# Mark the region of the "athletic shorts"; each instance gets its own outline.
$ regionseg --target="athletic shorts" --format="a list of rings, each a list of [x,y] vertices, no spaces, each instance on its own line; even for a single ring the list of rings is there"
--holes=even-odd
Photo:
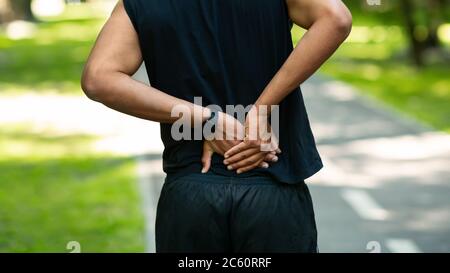
[[[248,252],[257,253],[271,252],[286,253],[317,252],[317,233],[313,208],[311,197],[307,185],[303,182],[296,184],[289,184],[281,183],[267,176],[233,177],[220,175],[210,172],[206,174],[194,173],[172,178],[170,174],[166,177],[158,204],[156,220],[156,252],[161,253],[244,253]]]

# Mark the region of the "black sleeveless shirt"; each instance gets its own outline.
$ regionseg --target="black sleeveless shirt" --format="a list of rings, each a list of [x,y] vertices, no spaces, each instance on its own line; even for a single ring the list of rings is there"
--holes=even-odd
[[[151,85],[156,88],[173,96],[189,101],[194,102],[194,97],[202,97],[204,107],[214,103],[225,109],[226,105],[248,105],[253,104],[293,50],[291,32],[292,23],[289,18],[285,0],[124,0],[125,8],[138,34],[141,49]],[[269,175],[281,182],[293,184],[302,181],[319,171],[323,165],[317,150],[309,122],[300,88],[296,88],[279,105],[279,144],[282,152],[277,163],[270,164],[268,169],[259,168],[239,176],[258,175]],[[175,141],[171,136],[171,124],[161,124],[161,137],[165,147],[163,154],[163,168],[165,172],[176,176],[201,171],[202,141],[190,140]],[[236,172],[227,170],[220,155],[214,153],[211,171],[230,176],[237,176]]]

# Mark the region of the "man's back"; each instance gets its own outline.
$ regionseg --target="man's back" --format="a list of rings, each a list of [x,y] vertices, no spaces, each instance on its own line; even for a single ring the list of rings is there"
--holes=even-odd
[[[348,35],[351,28],[351,15],[341,0],[124,0],[119,2],[98,38],[83,72],[82,88],[89,97],[121,112],[161,123],[161,135],[165,145],[163,157],[164,169],[167,173],[158,203],[155,227],[156,252],[317,252],[317,232],[312,201],[305,179],[318,171],[323,166],[312,134],[299,85],[312,75],[332,54]],[[192,122],[185,126],[203,129],[220,124],[210,140],[210,134],[202,135],[199,140],[178,140],[170,132],[180,120],[180,115],[173,115],[173,111],[180,108],[188,109],[181,115]],[[279,134],[270,133],[253,135],[255,125],[259,128],[274,128],[273,117],[261,110],[265,107],[279,105]],[[226,106],[246,106],[252,104],[243,124],[239,124],[236,118],[224,112]],[[152,87],[136,81],[131,78],[143,61],[147,66]],[[294,50],[290,35],[291,21],[308,30]],[[201,97],[203,105],[216,104],[223,109],[216,112],[195,103],[194,97]],[[245,131],[245,137],[238,139],[234,129]],[[279,139],[279,146],[271,144],[274,139]],[[271,143],[266,150],[267,134]],[[230,134],[233,139],[222,139]]]
[[[206,104],[215,103],[221,105],[240,103],[247,105],[253,103],[290,53],[292,45],[286,8],[283,0],[149,0],[124,0],[125,6],[138,32],[142,51],[146,62],[152,86],[171,94],[190,100],[195,96],[202,96]]]
[[[289,18],[285,0],[124,0],[124,6],[138,34],[142,53],[149,75],[151,85],[156,88],[176,97],[193,102],[195,97],[201,97],[204,105],[217,104],[225,111],[226,105],[241,105],[245,107],[255,102],[263,90],[283,64],[293,49],[290,31],[292,24]],[[290,93],[280,105],[280,148],[284,151],[278,163],[273,165],[270,169],[257,169],[250,173],[267,173],[286,183],[297,183],[317,172],[323,166],[316,149],[300,90]],[[189,140],[175,141],[171,135],[171,124],[161,124],[161,134],[165,147],[164,156],[164,170],[169,173],[198,172],[201,168],[202,141]],[[235,175],[235,172],[228,171],[222,162],[224,157],[214,154],[212,162],[212,170],[227,175]]]

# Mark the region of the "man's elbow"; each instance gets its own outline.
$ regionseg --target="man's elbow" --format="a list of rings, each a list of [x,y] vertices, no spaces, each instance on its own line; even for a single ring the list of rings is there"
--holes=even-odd
[[[329,20],[332,20],[332,22],[336,30],[343,39],[346,39],[349,35],[351,31],[352,27],[352,15],[348,8],[341,2],[339,5],[333,7],[328,10],[328,16]]]
[[[346,39],[350,34],[352,29],[353,19],[352,21],[352,16],[349,10],[347,9],[345,9],[342,13],[337,19],[337,24],[336,22],[337,27],[339,30],[343,35]]]
[[[103,84],[104,80],[102,76],[101,77],[102,72],[97,68],[92,67],[91,65],[87,65],[84,70],[82,75],[81,82],[81,87],[86,96],[91,99],[95,101],[101,101],[105,95]]]

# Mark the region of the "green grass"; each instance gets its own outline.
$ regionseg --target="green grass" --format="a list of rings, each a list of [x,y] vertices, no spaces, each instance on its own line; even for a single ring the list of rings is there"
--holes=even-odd
[[[400,28],[394,26],[371,28],[356,26],[353,35],[336,53],[321,69],[321,73],[336,79],[344,81],[354,86],[363,93],[368,95],[393,107],[411,117],[430,125],[439,130],[450,132],[450,76],[450,66],[437,58],[431,60],[429,65],[422,69],[417,69],[411,62],[407,56],[406,42]],[[302,33],[298,28],[293,30],[294,43],[301,37]],[[365,40],[365,42],[358,42],[358,40]]]
[[[92,145],[95,138],[85,135],[61,135],[47,129],[41,130],[25,125],[1,125],[0,130],[0,252],[70,252],[66,247],[68,242],[75,241],[81,243],[81,252],[144,252],[144,223],[137,186],[134,159],[110,154],[93,152]],[[79,82],[84,63],[104,20],[98,13],[87,5],[69,6],[67,11],[57,18],[41,18],[43,21],[34,25],[35,31],[31,38],[16,40],[10,39],[6,33],[6,29],[0,27],[0,95],[13,95],[28,92],[68,94],[81,94]]]
[[[66,244],[71,241],[78,241],[81,245],[81,252],[144,252],[144,233],[143,220],[136,181],[134,160],[127,158],[90,152],[93,138],[85,135],[59,136],[31,130],[24,126],[8,126],[1,129],[0,140],[0,252],[70,252],[66,248]]]
[[[83,67],[95,39],[104,21],[100,19],[82,19],[74,20],[66,20],[44,22],[36,24],[36,32],[32,38],[17,40],[12,40],[6,36],[5,31],[0,32],[0,93],[14,93],[35,91],[39,92],[68,93],[80,93],[80,79]]]

